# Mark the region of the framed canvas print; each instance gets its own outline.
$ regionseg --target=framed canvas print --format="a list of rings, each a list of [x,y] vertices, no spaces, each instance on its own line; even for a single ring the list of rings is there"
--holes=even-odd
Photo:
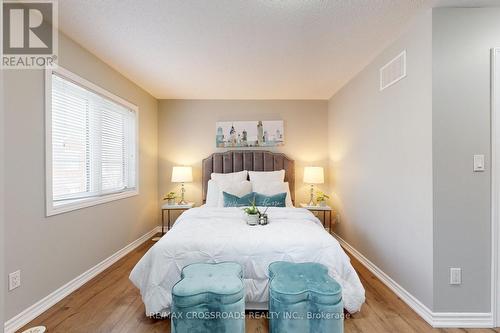
[[[216,122],[216,148],[249,147],[269,147],[282,146],[284,143],[284,135],[283,120],[264,121],[259,120],[255,121],[232,121]]]

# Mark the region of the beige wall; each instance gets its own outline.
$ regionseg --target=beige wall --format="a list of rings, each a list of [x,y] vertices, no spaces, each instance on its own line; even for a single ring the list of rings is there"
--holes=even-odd
[[[152,229],[158,224],[157,187],[157,100],[62,34],[59,40],[59,63],[67,69],[139,106],[140,186],[140,195],[133,197],[46,218],[45,214],[44,109],[44,72],[40,70],[5,70],[5,129],[6,149],[5,167],[8,177],[5,182],[5,208],[6,226],[5,235],[7,252],[6,259],[6,273],[20,269],[22,273],[22,287],[6,294],[6,319],[12,317]]]
[[[430,11],[418,18],[402,36],[384,51],[331,99],[329,105],[329,146],[332,170],[331,184],[336,208],[340,213],[341,221],[336,230],[339,235],[429,308],[433,306],[433,271],[432,170],[432,17]],[[379,89],[379,69],[406,48],[408,77],[380,93]]]
[[[314,165],[327,167],[328,161],[327,136],[327,101],[307,100],[308,101],[292,100],[161,100],[159,104],[159,122],[158,126],[159,140],[159,196],[171,190],[179,191],[179,185],[170,183],[171,170],[173,165],[191,165],[193,169],[194,182],[186,186],[188,200],[201,204],[201,160],[214,152],[224,150],[215,148],[215,121],[246,120],[284,120],[286,145],[271,150],[285,153],[296,162],[296,203],[307,202],[309,189],[302,181],[303,167],[307,165]],[[319,187],[327,191],[327,184]]]

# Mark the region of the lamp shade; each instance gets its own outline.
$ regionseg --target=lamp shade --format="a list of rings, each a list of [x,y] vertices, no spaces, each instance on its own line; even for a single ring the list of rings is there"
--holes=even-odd
[[[174,166],[172,172],[171,182],[178,183],[188,182],[192,182],[192,167],[186,166]]]
[[[304,175],[303,179],[304,183],[313,184],[323,184],[324,182],[324,172],[323,167],[305,167],[304,170]]]

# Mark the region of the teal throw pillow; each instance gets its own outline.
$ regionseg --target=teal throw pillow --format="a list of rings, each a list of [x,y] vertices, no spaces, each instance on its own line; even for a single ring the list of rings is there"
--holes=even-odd
[[[247,194],[241,197],[225,192],[223,192],[224,207],[238,207],[251,206],[253,201],[255,200],[255,193],[253,192]]]
[[[255,196],[256,206],[269,207],[286,207],[286,199],[287,193],[285,192],[269,196],[263,194],[257,193],[255,193]]]

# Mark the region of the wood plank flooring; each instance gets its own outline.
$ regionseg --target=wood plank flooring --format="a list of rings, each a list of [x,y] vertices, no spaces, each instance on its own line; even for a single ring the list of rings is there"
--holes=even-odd
[[[149,320],[144,314],[144,307],[139,292],[128,279],[130,271],[147,250],[154,244],[151,240],[142,245],[115,264],[41,315],[19,331],[20,332],[32,326],[41,325],[47,326],[48,332],[75,333],[83,332],[88,333],[128,332],[133,333],[170,332],[170,320]],[[366,290],[366,302],[363,306],[361,311],[345,321],[345,333],[491,333],[495,332],[500,333],[500,329],[433,329],[355,259],[351,260],[356,269]],[[247,318],[246,323],[246,332],[257,333],[268,333],[268,322],[265,318],[253,319]]]

